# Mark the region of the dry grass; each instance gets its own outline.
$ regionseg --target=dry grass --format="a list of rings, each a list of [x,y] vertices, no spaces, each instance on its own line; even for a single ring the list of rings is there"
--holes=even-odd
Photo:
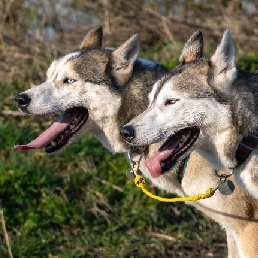
[[[14,258],[13,257],[10,245],[9,238],[6,228],[5,219],[4,220],[4,215],[2,207],[2,201],[0,198],[0,216],[2,224],[2,228],[4,233],[5,240],[9,255],[10,258]]]
[[[3,14],[0,23],[0,77],[2,83],[17,81],[24,83],[31,84],[44,80],[46,67],[53,58],[78,47],[85,34],[93,27],[100,24],[104,26],[104,45],[119,45],[137,31],[141,33],[141,39],[142,49],[148,49],[152,46],[159,45],[161,46],[168,43],[178,52],[177,39],[184,41],[196,30],[201,30],[204,35],[205,45],[214,49],[226,28],[230,29],[235,42],[241,50],[250,55],[253,51],[257,51],[258,35],[258,4],[252,2],[235,0],[227,1],[213,1],[209,2],[197,1],[160,1],[155,2],[137,1],[123,1],[119,0],[113,1],[99,0],[94,2],[88,1],[65,1],[58,4],[51,0],[45,1],[41,0],[36,2],[31,0],[22,2],[10,0],[5,0],[0,5],[0,10]],[[158,62],[168,62],[172,56],[162,52],[162,59]]]
[[[24,254],[53,257],[57,254],[65,254],[57,257],[85,257],[85,253],[90,257],[104,257],[103,252],[111,257],[111,253],[121,257],[128,255],[139,257],[224,257],[226,252],[225,235],[216,223],[205,220],[191,208],[181,205],[176,205],[171,208],[148,200],[125,182],[123,170],[127,167],[125,159],[119,163],[121,167],[112,170],[114,159],[106,152],[102,153],[100,145],[89,138],[82,139],[76,144],[70,147],[69,151],[52,158],[50,166],[49,158],[39,152],[32,155],[12,153],[9,147],[16,141],[26,141],[25,137],[38,134],[40,119],[19,117],[17,112],[11,110],[14,105],[13,96],[22,90],[45,80],[45,70],[53,58],[78,47],[86,32],[98,24],[104,25],[104,45],[118,45],[135,33],[140,31],[142,48],[149,59],[164,63],[178,56],[184,41],[196,30],[201,30],[204,35],[205,45],[213,48],[217,45],[224,29],[230,28],[234,39],[239,49],[249,55],[257,51],[258,35],[258,23],[257,6],[253,6],[252,12],[247,12],[245,7],[237,8],[238,4],[243,1],[223,1],[229,3],[226,7],[219,1],[207,1],[209,6],[201,6],[202,1],[196,1],[196,6],[190,1],[162,1],[160,6],[154,1],[113,1],[102,0],[92,1],[66,1],[73,4],[68,13],[57,12],[54,0],[24,1],[3,0],[0,4],[1,17],[0,22],[0,80],[4,90],[2,96],[1,139],[4,150],[0,150],[2,159],[1,166],[1,176],[7,183],[1,188],[1,195],[6,196],[5,219],[9,218],[8,229],[14,256],[19,257]],[[96,171],[85,164],[85,157],[94,159],[94,163],[99,163]],[[53,33],[44,37],[44,30],[48,25]],[[8,235],[1,232],[3,247]],[[31,3],[30,8],[26,8],[25,3]]]

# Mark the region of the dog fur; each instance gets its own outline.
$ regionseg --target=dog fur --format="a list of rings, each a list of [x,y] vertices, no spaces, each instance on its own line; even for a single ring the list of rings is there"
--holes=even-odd
[[[219,66],[223,75],[219,74],[219,82],[214,79],[215,75],[210,72],[211,67],[215,69],[210,62],[210,59],[202,58],[196,58],[198,55],[191,53],[192,49],[191,44],[186,44],[181,56],[187,52],[189,63],[185,62],[181,63],[169,74],[159,80],[154,86],[152,91],[149,96],[151,102],[147,110],[131,121],[120,130],[130,144],[144,146],[149,146],[148,159],[143,159],[143,163],[155,154],[160,147],[159,141],[164,140],[176,131],[186,127],[197,126],[203,128],[204,132],[200,132],[201,137],[205,138],[208,133],[213,137],[219,137],[219,143],[212,145],[219,149],[225,144],[223,140],[230,136],[228,141],[233,139],[230,133],[224,131],[231,126],[227,119],[232,117],[232,110],[234,109],[229,107],[229,101],[230,97],[218,89],[218,84],[222,85],[222,76],[229,78],[236,78],[235,69],[231,61],[229,65],[232,69],[232,72],[225,70],[225,64],[220,63]],[[226,229],[228,242],[229,257],[257,257],[258,253],[258,249],[255,243],[258,240],[256,236],[253,243],[250,238],[258,228],[257,206],[258,202],[247,193],[242,190],[235,184],[235,190],[231,195],[227,196],[222,195],[217,191],[212,198],[199,201],[191,204],[219,223]],[[142,165],[141,170],[150,180],[160,188],[167,191],[175,192],[181,196],[197,194],[206,190],[208,185],[211,187],[215,185],[218,179],[214,170],[207,161],[194,151],[191,155],[181,185],[172,172],[181,162],[187,155],[193,151],[195,146],[199,146],[201,143],[199,139],[178,159],[170,170],[154,178],[152,174]],[[216,85],[216,89],[210,89],[209,84],[202,87],[203,81],[206,82],[210,80]],[[225,61],[230,61],[220,47],[216,50],[223,53]],[[238,112],[242,107],[245,112],[248,106],[241,103],[238,108]],[[245,101],[250,95],[250,91],[247,87],[244,91],[247,95]],[[225,136],[217,134],[222,126]],[[230,170],[226,171],[220,171],[219,174],[228,174]],[[164,142],[163,147],[166,152],[168,143]],[[251,74],[252,82],[256,82],[255,76]],[[211,128],[206,128],[209,123],[213,124]],[[209,153],[209,144],[207,149],[202,148]],[[228,36],[228,32],[225,32],[224,38]],[[235,161],[230,164],[228,166],[235,165]],[[226,48],[232,55],[232,50]],[[238,116],[245,116],[242,112]],[[233,148],[232,143],[229,142],[230,147]],[[242,130],[249,128],[243,126]],[[228,82],[227,87],[232,87]],[[219,58],[215,56],[211,60]],[[221,165],[216,168],[221,169]],[[239,210],[238,205],[242,205]],[[253,103],[253,97],[250,102]],[[248,72],[244,75],[248,76]]]
[[[239,186],[256,198],[258,198],[258,172],[257,168],[258,160],[257,149],[252,152],[244,163],[238,166],[235,154],[238,147],[241,141],[248,133],[257,131],[258,125],[258,74],[247,73],[236,68],[235,59],[235,50],[229,30],[224,33],[222,40],[215,53],[209,58],[196,59],[183,66],[179,66],[164,77],[156,84],[150,96],[152,103],[144,113],[133,120],[128,124],[134,127],[135,135],[130,141],[131,144],[138,145],[147,145],[174,136],[181,130],[187,128],[199,128],[200,131],[196,141],[175,161],[176,164],[187,155],[194,150],[206,159],[217,169],[234,168],[234,175]],[[172,99],[175,103],[168,103]]]
[[[80,48],[54,61],[47,72],[47,79],[45,83],[27,90],[23,96],[29,97],[27,105],[18,94],[16,100],[21,111],[29,114],[40,115],[64,112],[68,109],[82,106],[88,110],[88,119],[78,132],[73,135],[65,145],[52,153],[63,150],[75,139],[86,132],[93,133],[102,143],[108,149],[113,152],[125,152],[129,150],[129,146],[125,144],[119,133],[120,126],[126,123],[143,111],[149,104],[148,95],[155,81],[168,72],[164,68],[146,60],[136,59],[139,51],[139,36],[135,35],[116,50],[109,48],[102,47],[102,28],[95,28],[87,34]],[[253,254],[257,253],[255,232],[257,221],[257,202],[236,186],[234,193],[226,197],[217,192],[212,198],[193,203],[189,203],[219,223],[226,231],[229,257],[254,257]],[[197,194],[218,183],[212,167],[196,153],[191,154],[184,178],[181,184],[177,174],[177,167],[157,178],[153,178],[144,164],[145,159],[155,153],[160,146],[159,142],[150,146],[146,151],[140,167],[143,174],[151,180],[155,185],[164,190],[183,196]],[[178,63],[182,65],[202,56],[202,36],[199,31],[193,35],[186,44]],[[138,149],[132,148],[134,159],[139,159]],[[36,148],[36,145],[27,144],[19,149]],[[252,241],[245,237],[249,232],[252,236]],[[237,198],[237,209],[234,203]],[[248,241],[248,253],[246,250]]]
[[[67,142],[57,150],[48,151],[49,154],[55,153],[64,149],[74,140],[85,132],[93,133],[103,144],[106,148],[113,152],[125,152],[128,148],[123,140],[117,140],[120,126],[124,124],[142,111],[148,104],[148,99],[145,98],[151,89],[154,82],[168,71],[164,67],[153,62],[141,59],[137,59],[139,52],[139,34],[135,34],[122,45],[116,49],[101,46],[102,32],[102,28],[95,28],[87,34],[82,43],[81,48],[71,52],[53,61],[47,72],[47,81],[20,94],[16,98],[19,109],[26,114],[41,115],[47,115],[56,114],[64,112],[63,116],[69,116],[66,111],[71,109],[83,107],[88,113],[88,118],[81,128],[77,132],[73,133]],[[33,142],[26,145],[16,145],[15,149],[38,148],[38,145]],[[29,99],[28,103],[24,105],[24,98]],[[46,143],[40,144],[40,148],[45,147]],[[50,137],[47,142],[56,140]]]

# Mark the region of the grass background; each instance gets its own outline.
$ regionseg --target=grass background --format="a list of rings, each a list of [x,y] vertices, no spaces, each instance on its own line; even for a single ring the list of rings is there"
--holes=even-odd
[[[12,250],[14,257],[145,257],[226,257],[226,245],[225,234],[216,223],[204,217],[193,208],[182,203],[168,204],[155,201],[146,196],[126,178],[125,172],[129,167],[124,155],[113,155],[106,151],[96,139],[91,135],[86,134],[77,140],[62,153],[52,156],[47,156],[43,150],[36,150],[25,152],[14,151],[11,147],[15,144],[28,142],[36,137],[54,121],[54,117],[16,116],[10,115],[7,111],[17,111],[14,100],[15,95],[29,87],[24,81],[15,81],[8,84],[1,84],[0,107],[0,161],[0,198]],[[176,56],[179,56],[183,43],[179,42],[173,45],[167,44],[154,46],[143,51],[141,57],[157,61],[162,60],[163,52],[171,53],[171,61],[163,63],[169,68],[174,67],[177,62]],[[253,71],[258,71],[258,53],[248,57],[240,53],[237,61],[240,68]],[[0,257],[9,257],[2,229],[0,225]],[[27,64],[28,69],[33,73],[42,72],[50,62],[51,58],[41,68],[32,62]],[[158,195],[168,195],[149,184],[149,188]]]

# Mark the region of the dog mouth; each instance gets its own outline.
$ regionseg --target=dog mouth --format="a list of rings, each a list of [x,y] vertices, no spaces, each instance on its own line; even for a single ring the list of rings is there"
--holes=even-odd
[[[192,146],[197,139],[200,133],[200,129],[196,127],[189,127],[180,130],[170,136],[154,155],[146,159],[145,163],[152,177],[155,178],[159,177],[162,173],[166,172],[172,168],[176,163],[179,158],[183,156],[188,149]]]
[[[57,121],[53,123],[50,127],[34,140],[27,144],[23,145],[14,145],[14,149],[22,150],[35,149],[45,148],[46,153],[50,154],[55,152],[59,150],[68,143],[75,133],[77,133],[86,122],[88,118],[88,110],[83,107],[76,107],[67,110],[61,115]]]

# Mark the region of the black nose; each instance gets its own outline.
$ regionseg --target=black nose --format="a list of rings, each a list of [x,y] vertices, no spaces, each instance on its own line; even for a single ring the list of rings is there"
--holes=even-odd
[[[133,127],[129,125],[125,126],[124,126],[120,129],[120,133],[126,141],[130,142],[135,136],[135,131]]]
[[[15,101],[17,102],[18,106],[18,107],[23,108],[27,106],[31,100],[31,99],[28,94],[24,93],[21,93],[15,97]]]

